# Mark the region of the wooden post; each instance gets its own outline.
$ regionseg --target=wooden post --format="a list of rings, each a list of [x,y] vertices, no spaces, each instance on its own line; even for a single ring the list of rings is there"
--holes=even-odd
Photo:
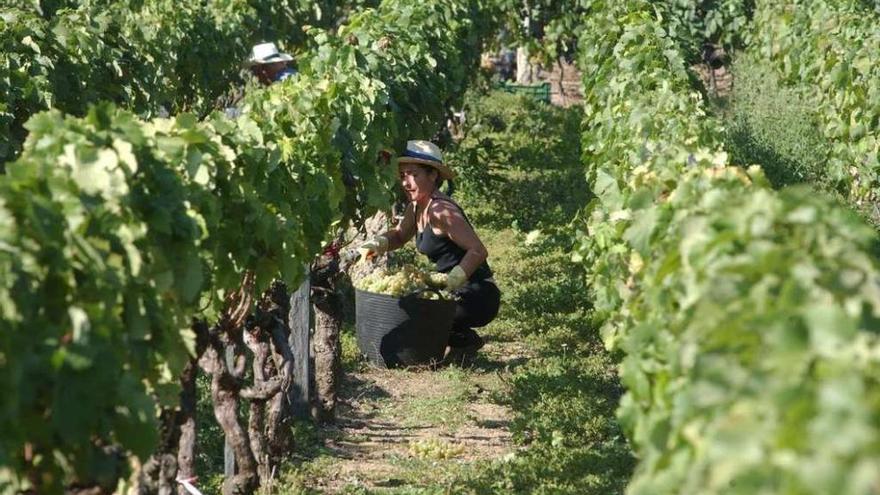
[[[533,83],[537,74],[536,67],[531,63],[526,51],[522,46],[517,49],[517,67],[516,84],[529,85]]]
[[[231,479],[236,473],[236,467],[234,451],[228,438],[226,438],[224,444],[224,473],[225,479]],[[225,356],[226,364],[229,370],[233,370],[235,367],[235,355],[233,347],[230,346],[225,348]]]
[[[294,359],[294,369],[293,384],[289,392],[288,403],[291,408],[292,416],[299,419],[310,419],[309,389],[310,379],[310,348],[309,341],[310,319],[310,282],[307,278],[291,296],[290,302],[289,325],[290,330],[289,343]]]

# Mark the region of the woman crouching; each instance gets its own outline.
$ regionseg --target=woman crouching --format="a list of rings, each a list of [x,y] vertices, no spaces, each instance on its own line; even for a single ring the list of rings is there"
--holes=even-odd
[[[407,143],[406,151],[398,158],[399,178],[408,201],[402,220],[396,227],[361,244],[361,250],[378,254],[400,248],[414,237],[417,250],[428,257],[435,265],[438,272],[447,274],[447,287],[456,297],[457,304],[451,333],[444,361],[460,363],[471,358],[485,343],[473,328],[487,325],[497,316],[501,296],[487,261],[488,253],[460,206],[439,189],[444,180],[452,180],[455,174],[443,161],[441,152],[437,146],[427,141],[414,140]]]

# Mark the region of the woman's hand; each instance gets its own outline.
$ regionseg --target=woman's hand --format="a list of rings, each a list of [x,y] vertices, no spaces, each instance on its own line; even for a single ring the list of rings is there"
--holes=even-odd
[[[461,265],[456,265],[447,275],[446,281],[446,285],[447,289],[451,290],[455,290],[461,287],[468,281],[468,277]]]
[[[387,238],[383,235],[378,235],[361,244],[358,249],[364,257],[379,255],[383,254],[388,250],[389,242]]]

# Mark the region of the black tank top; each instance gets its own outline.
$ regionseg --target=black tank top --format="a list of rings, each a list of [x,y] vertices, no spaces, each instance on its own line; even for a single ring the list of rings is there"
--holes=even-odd
[[[455,243],[445,235],[441,236],[434,233],[429,221],[422,232],[417,232],[415,238],[417,249],[435,263],[436,270],[443,273],[447,273],[460,263],[467,251]],[[485,261],[474,271],[469,280],[478,281],[493,277],[489,264]],[[459,205],[452,201],[444,198],[431,198],[451,203],[461,212],[468,224],[473,226]]]

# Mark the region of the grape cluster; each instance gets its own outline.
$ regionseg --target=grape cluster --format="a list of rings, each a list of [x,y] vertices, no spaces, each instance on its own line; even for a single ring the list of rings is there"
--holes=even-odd
[[[446,281],[446,275],[441,273],[427,271],[406,265],[398,269],[384,270],[378,270],[355,282],[355,287],[363,291],[390,295],[396,297],[401,297],[411,293],[429,288],[438,288],[445,287]],[[441,290],[439,295],[437,291],[423,291],[418,296],[428,299],[448,298]]]
[[[464,453],[464,446],[454,444],[437,439],[432,438],[411,442],[409,447],[410,453],[415,457],[430,460],[440,460],[451,459],[460,456]]]

